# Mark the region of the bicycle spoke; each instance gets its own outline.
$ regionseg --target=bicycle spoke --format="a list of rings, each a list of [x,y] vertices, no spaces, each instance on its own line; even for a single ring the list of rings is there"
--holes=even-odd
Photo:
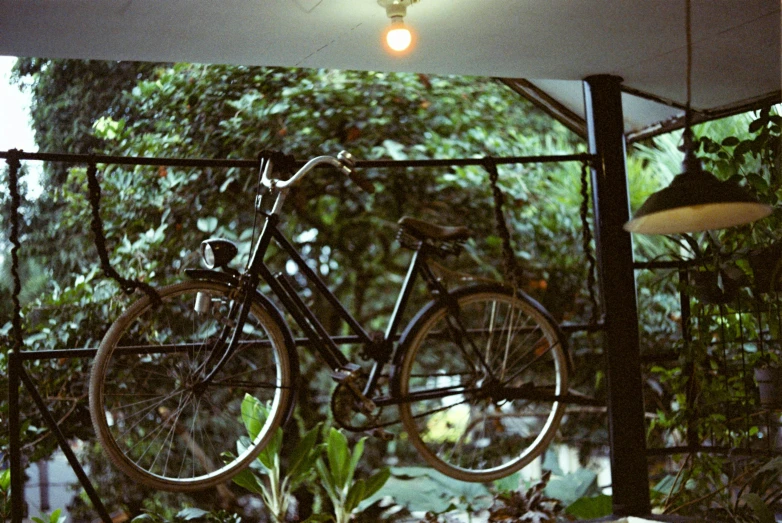
[[[553,436],[563,410],[550,401],[541,401],[542,385],[565,386],[564,354],[556,331],[535,307],[499,287],[486,291],[467,291],[456,294],[459,306],[458,324],[446,306],[422,320],[403,360],[401,396],[406,402],[400,406],[401,418],[412,442],[431,466],[458,479],[474,481],[486,481],[505,476],[526,464],[542,451]]]
[[[216,338],[228,315],[230,301],[224,298],[234,290],[220,283],[193,281],[168,287],[160,291],[162,307],[149,307],[138,301],[110,330],[99,349],[91,382],[91,405],[96,394],[106,409],[101,413],[92,412],[96,430],[111,460],[136,480],[161,489],[191,490],[219,484],[252,460],[259,450],[257,443],[278,426],[294,395],[285,337],[276,320],[252,302],[246,328],[237,335],[237,350],[223,362],[210,381],[203,381],[223,357],[222,348]],[[223,463],[222,453],[236,449],[237,442],[248,434],[241,413],[246,394],[256,398],[268,407],[258,439],[229,463]],[[196,297],[202,292],[210,296],[208,307],[195,308]]]

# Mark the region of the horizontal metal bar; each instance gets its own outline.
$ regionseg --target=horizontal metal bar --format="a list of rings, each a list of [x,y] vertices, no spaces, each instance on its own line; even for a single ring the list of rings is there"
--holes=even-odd
[[[46,350],[37,351],[31,350],[18,352],[18,358],[23,361],[54,359],[65,358],[94,358],[98,350],[97,346],[92,348],[77,348]],[[604,330],[604,324],[600,322],[596,324],[580,324],[564,323],[559,326],[562,330],[569,333],[576,332],[595,332]],[[344,335],[342,336],[333,336],[332,339],[337,345],[343,345],[360,344],[364,342],[361,337],[354,335]],[[312,345],[312,341],[307,338],[296,338],[294,341],[295,346],[299,347]],[[183,345],[171,350],[185,350],[187,346]],[[398,341],[399,335],[396,335],[394,341]],[[123,350],[132,350],[129,346]],[[248,341],[246,343],[258,343]]]
[[[35,351],[24,351],[18,353],[18,358],[24,361],[54,359],[65,358],[93,358],[96,354],[99,348],[83,348],[77,349],[74,348],[70,349],[62,349]],[[331,339],[338,345],[360,344],[362,340],[359,336],[353,335],[347,335],[343,336],[335,336]],[[156,350],[169,351],[173,352],[181,350],[185,350],[195,345],[189,344],[184,344],[180,345],[162,345],[156,346]],[[298,338],[294,340],[295,346],[309,346],[312,342],[307,338]],[[137,347],[120,347],[121,351],[144,353]],[[244,341],[242,343],[258,343],[260,342]]]
[[[759,456],[782,455],[782,451],[775,451],[763,449],[738,448],[698,445],[700,446],[681,446],[657,448],[647,448],[645,453],[649,456],[665,456],[675,454],[701,453],[708,454],[722,454],[734,456]]]
[[[683,260],[671,260],[669,261],[660,261],[638,262],[633,262],[633,268],[637,270],[673,269],[682,269],[694,264],[694,262]]]
[[[0,158],[7,158],[14,155],[20,160],[63,162],[78,164],[98,163],[103,164],[138,165],[179,167],[246,168],[258,168],[259,164],[258,160],[236,159],[202,159],[118,156],[59,153],[12,151],[0,151]],[[498,165],[508,164],[553,163],[577,161],[581,162],[590,161],[596,156],[586,153],[528,156],[453,159],[403,160],[356,160],[356,167],[363,168],[422,167],[436,167],[484,165],[488,160]],[[298,166],[304,165],[304,162],[297,162]]]

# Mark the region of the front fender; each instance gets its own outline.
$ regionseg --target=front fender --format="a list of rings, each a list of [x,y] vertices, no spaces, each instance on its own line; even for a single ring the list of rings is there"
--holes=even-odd
[[[280,310],[269,298],[256,290],[252,299],[257,303],[275,320],[282,332],[285,339],[286,351],[291,364],[292,381],[294,385],[294,395],[285,414],[285,423],[292,416],[300,383],[300,373],[298,356],[295,347],[293,335]],[[238,289],[240,277],[227,273],[209,269],[185,269],[186,277],[196,280],[216,281]]]
[[[196,280],[205,280],[216,281],[227,284],[232,287],[238,286],[239,281],[239,277],[223,272],[210,269],[185,269],[185,274],[188,278]]]

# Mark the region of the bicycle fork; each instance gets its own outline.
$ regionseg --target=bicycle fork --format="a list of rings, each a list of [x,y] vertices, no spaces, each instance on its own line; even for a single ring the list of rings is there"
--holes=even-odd
[[[248,316],[251,304],[251,294],[247,292],[240,292],[239,299],[232,302],[229,308],[227,316],[220,315],[219,319],[225,323],[221,328],[220,333],[210,350],[209,356],[196,370],[196,375],[206,374],[202,380],[193,388],[198,391],[203,391],[214,379],[217,374],[230,359],[235,351]],[[193,308],[200,315],[206,315],[213,311],[212,296],[207,292],[198,292]]]

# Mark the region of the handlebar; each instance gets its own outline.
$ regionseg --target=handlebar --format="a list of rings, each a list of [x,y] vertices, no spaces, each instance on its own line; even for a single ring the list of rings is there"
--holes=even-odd
[[[262,185],[270,189],[283,190],[293,186],[312,170],[316,167],[324,164],[333,166],[347,176],[353,181],[363,190],[369,193],[374,193],[374,186],[367,180],[356,173],[354,169],[355,161],[352,155],[346,151],[341,151],[336,157],[330,156],[320,156],[310,160],[296,172],[293,176],[286,180],[280,180],[271,177],[272,166],[272,162],[266,162],[261,181]]]

